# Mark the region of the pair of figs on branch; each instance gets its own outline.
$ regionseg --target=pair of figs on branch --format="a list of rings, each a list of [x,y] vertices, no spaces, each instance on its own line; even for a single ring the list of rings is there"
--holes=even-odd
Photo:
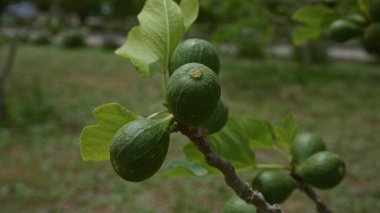
[[[368,13],[366,17],[358,13],[352,14],[343,18],[340,18],[331,23],[327,31],[327,34],[329,38],[337,42],[345,42],[356,38],[360,39],[365,50],[370,53],[380,55],[380,40],[378,39],[380,36],[380,0],[367,0],[368,6]]]
[[[326,146],[322,139],[316,135],[308,133],[304,133],[297,136],[295,141],[290,148],[290,150],[293,160],[293,167],[291,172],[300,178],[304,183],[320,189],[331,189],[341,182],[345,175],[345,163],[337,154],[327,151],[326,150]],[[266,170],[259,173],[252,182],[252,187],[261,192],[267,201],[272,204],[284,202],[291,194],[297,186],[296,182],[290,175],[278,170]]]
[[[344,162],[341,157],[337,154],[326,150],[326,146],[323,140],[318,136],[310,134],[301,134],[290,149],[292,154],[295,166],[295,174],[299,176],[305,183],[317,188],[322,189],[330,189],[334,187],[340,183],[343,179],[345,175],[346,171],[346,167]]]
[[[221,98],[221,90],[218,78],[220,64],[218,55],[213,45],[205,40],[197,39],[190,39],[181,43],[174,51],[171,58],[169,72],[170,76],[167,87],[167,106],[171,115],[163,119],[143,118],[130,122],[119,129],[112,140],[110,148],[110,160],[113,167],[117,174],[127,181],[137,182],[142,181],[154,175],[161,167],[166,157],[169,145],[170,137],[170,127],[174,120],[190,127],[202,129],[208,134],[212,134],[220,130],[226,124],[228,117],[228,108]]]

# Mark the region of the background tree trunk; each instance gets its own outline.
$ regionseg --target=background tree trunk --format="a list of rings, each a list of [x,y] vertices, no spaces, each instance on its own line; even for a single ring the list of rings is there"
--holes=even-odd
[[[5,95],[5,88],[3,83],[1,83],[0,86],[0,123],[2,123],[6,121],[7,117],[7,112],[5,100],[6,100]]]
[[[8,76],[12,69],[16,55],[19,39],[18,33],[14,33],[16,34],[12,36],[14,37],[9,41],[8,50],[4,64],[4,66],[0,68],[0,122],[4,122],[7,118],[6,100],[5,87],[5,80],[7,76]]]

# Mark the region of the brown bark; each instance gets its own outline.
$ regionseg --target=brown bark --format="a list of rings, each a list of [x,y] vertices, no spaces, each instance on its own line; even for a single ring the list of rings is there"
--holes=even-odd
[[[333,211],[327,206],[326,206],[322,200],[311,187],[304,183],[300,177],[293,172],[291,175],[292,177],[296,182],[299,189],[303,192],[315,203],[317,211],[320,213],[333,213]]]
[[[207,164],[219,170],[224,176],[225,181],[228,186],[232,188],[237,195],[248,203],[254,205],[257,209],[257,213],[280,213],[282,212],[281,208],[277,205],[272,205],[267,202],[261,193],[252,189],[248,184],[244,182],[238,177],[236,172],[234,168],[230,162],[222,159],[212,150],[210,146],[207,142],[205,136],[202,132],[198,131],[192,131],[189,127],[179,124],[176,126],[176,130],[179,131],[190,139],[201,153],[202,153]]]

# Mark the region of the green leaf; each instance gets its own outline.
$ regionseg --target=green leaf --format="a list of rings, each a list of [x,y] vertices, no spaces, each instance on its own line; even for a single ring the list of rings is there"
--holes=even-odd
[[[259,148],[260,149],[272,149],[274,146],[274,135],[272,127],[270,122],[247,117],[241,118],[233,117],[229,119],[229,121],[224,129],[233,129],[241,134],[245,137],[249,144],[251,148],[255,149]]]
[[[204,157],[201,153],[195,146],[192,142],[188,142],[182,149],[182,150],[186,157],[186,160],[180,160],[170,161],[167,167],[168,167],[167,171],[162,174],[165,176],[188,176],[186,175],[202,176],[215,174],[219,174],[220,172],[216,169],[211,167],[204,161]]]
[[[80,137],[80,146],[81,156],[84,161],[102,161],[109,160],[109,153],[110,143],[114,135],[121,127],[130,122],[139,118],[133,113],[117,103],[111,103],[100,106],[93,111],[93,115],[99,124],[94,125],[90,125],[83,128],[82,133]]]
[[[223,158],[228,160],[237,168],[244,168],[251,167],[255,165],[255,153],[251,149],[249,144],[245,137],[245,135],[235,129],[226,129],[218,133],[208,137],[207,140],[210,145],[215,152]]]
[[[302,7],[295,12],[292,17],[295,20],[301,22],[306,26],[300,26],[295,28],[292,35],[293,39],[293,43],[298,46],[304,43],[309,40],[315,40],[319,39],[324,29],[334,20],[339,17],[339,13],[335,10],[324,6],[318,5],[307,5]]]
[[[185,0],[182,4],[183,14],[180,7],[180,6],[172,0],[147,0],[142,10],[138,16],[138,18],[140,25],[134,28],[129,32],[126,43],[115,52],[118,55],[129,58],[131,62],[143,77],[150,77],[154,73],[158,71],[165,71],[168,65],[171,54],[182,38],[185,32],[185,23],[188,28],[198,15],[198,9],[199,5],[197,0]]]
[[[186,157],[188,161],[196,163],[204,168],[208,170],[208,174],[216,174],[220,172],[216,169],[210,166],[205,162],[203,154],[198,150],[194,144],[191,141],[185,145],[182,149],[182,150]]]
[[[168,171],[162,173],[162,175],[167,176],[186,176],[190,175],[199,176],[204,176],[208,174],[209,173],[208,169],[204,167],[200,164],[199,163],[191,162],[183,160],[174,160],[169,162],[168,167]]]
[[[291,146],[291,145],[294,141],[296,137],[298,132],[298,128],[296,123],[291,113],[288,113],[284,118],[282,123],[279,125],[275,127],[275,133],[278,145],[280,145],[282,147],[287,148]]]
[[[308,25],[319,26],[317,25],[322,25],[330,23],[334,20],[339,16],[338,12],[333,9],[324,6],[316,5],[306,5],[297,10],[292,16],[292,19]]]
[[[170,0],[147,0],[141,12],[138,16],[138,18],[140,25],[139,27],[145,44],[149,48],[159,57],[162,67],[167,68],[171,54],[178,44],[184,35],[185,31],[181,10],[179,6],[174,1]]]
[[[221,213],[256,213],[256,207],[253,205],[247,203],[239,197],[235,195],[229,199],[224,205],[221,211]]]
[[[188,142],[182,149],[182,150],[188,160],[194,162],[203,162],[204,160],[204,156],[202,154],[196,147],[192,142]]]
[[[237,170],[242,169],[253,168],[256,164],[256,157],[253,149],[258,148],[273,149],[275,146],[275,138],[274,131],[271,124],[267,121],[259,120],[247,117],[242,118],[230,117],[225,127],[219,132],[207,137],[207,141],[214,152],[215,152],[221,157],[231,162]],[[208,174],[219,174],[219,171],[207,165],[204,160],[204,156],[199,151],[191,141],[183,147],[183,151],[187,159],[187,161],[202,167],[208,170]],[[175,167],[176,171],[172,174],[185,174],[192,175],[189,172],[190,168],[183,169],[186,166],[181,164],[180,168]]]
[[[194,22],[198,16],[199,10],[199,4],[198,0],[182,0],[180,3],[180,7],[182,11],[182,13],[184,24],[186,31],[187,31]]]
[[[128,37],[126,43],[115,51],[116,54],[123,57],[129,58],[134,67],[139,71],[142,76],[147,77],[151,76],[155,72],[162,71],[163,68],[159,61],[158,56],[154,53],[144,44],[141,33],[139,27],[135,27],[128,33]]]
[[[319,38],[322,33],[322,28],[318,26],[300,26],[294,29],[292,37],[293,37],[293,44],[297,46],[301,45],[307,41],[310,40],[315,40],[319,39]]]

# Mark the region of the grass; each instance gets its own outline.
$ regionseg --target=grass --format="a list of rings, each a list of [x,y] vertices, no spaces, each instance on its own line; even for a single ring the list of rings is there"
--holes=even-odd
[[[224,185],[222,176],[204,177],[187,177],[167,178],[156,176],[142,183],[129,183],[121,180],[113,171],[109,162],[93,163],[83,162],[80,157],[78,139],[82,127],[95,122],[90,113],[96,106],[110,102],[119,102],[139,114],[147,115],[161,109],[160,75],[144,80],[134,71],[128,61],[109,52],[89,48],[74,50],[67,50],[56,47],[21,46],[13,72],[7,82],[9,104],[14,124],[10,127],[0,129],[0,204],[2,212],[147,212],[194,212],[198,213],[219,212],[223,204],[233,193]],[[348,165],[347,178],[337,187],[329,191],[318,192],[336,212],[369,213],[380,209],[380,188],[377,159],[380,154],[380,138],[378,134],[380,127],[380,74],[378,65],[372,64],[338,63],[303,67],[288,61],[272,60],[253,61],[226,57],[222,61],[221,79],[224,97],[230,108],[231,114],[252,116],[277,122],[290,110],[300,125],[302,131],[311,131],[321,134],[331,150],[340,154]],[[312,204],[301,192],[296,192],[281,206],[288,212],[315,212]],[[168,159],[183,158],[179,149],[187,140],[179,135],[174,135]],[[246,172],[241,174],[246,181],[250,181],[254,175]],[[33,125],[28,121],[34,113],[39,119],[33,120]]]

